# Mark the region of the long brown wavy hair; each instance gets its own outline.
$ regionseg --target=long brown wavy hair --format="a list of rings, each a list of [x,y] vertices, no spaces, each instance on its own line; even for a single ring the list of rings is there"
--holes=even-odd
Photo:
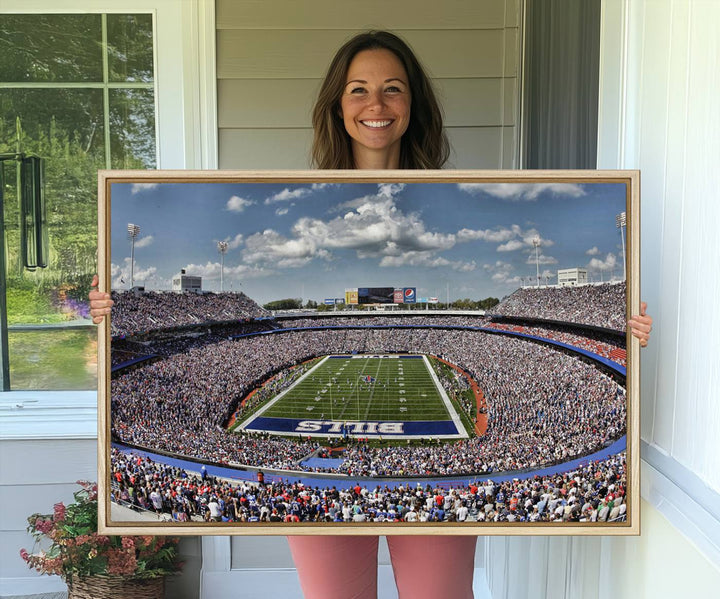
[[[391,51],[403,64],[408,77],[412,100],[409,125],[401,140],[400,169],[440,169],[449,158],[449,144],[442,125],[442,112],[429,78],[407,43],[394,34],[386,31],[370,31],[357,35],[344,44],[337,52],[330,64],[313,110],[312,119],[314,134],[312,149],[312,164],[318,169],[355,169],[350,137],[345,129],[340,109],[340,101],[346,82],[347,71],[352,60],[360,52],[366,50],[383,49]]]

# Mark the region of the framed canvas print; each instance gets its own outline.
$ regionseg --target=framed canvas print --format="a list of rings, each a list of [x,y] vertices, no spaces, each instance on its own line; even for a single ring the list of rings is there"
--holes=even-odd
[[[627,317],[639,310],[639,173],[635,171],[313,171],[291,172],[100,171],[100,289],[113,292],[112,315],[100,326],[99,427],[100,529],[114,534],[639,534],[639,343],[626,332]]]

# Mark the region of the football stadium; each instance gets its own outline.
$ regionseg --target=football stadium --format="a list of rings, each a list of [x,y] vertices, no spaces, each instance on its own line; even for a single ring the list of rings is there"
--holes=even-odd
[[[625,345],[625,283],[607,283],[574,287],[520,288],[493,309],[493,313],[418,310],[314,312],[275,316],[241,293],[114,292],[111,352],[111,500],[136,510],[183,522],[623,522],[627,517]]]

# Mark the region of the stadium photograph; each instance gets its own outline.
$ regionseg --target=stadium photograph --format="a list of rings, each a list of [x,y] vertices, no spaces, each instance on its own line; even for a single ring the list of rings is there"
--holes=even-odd
[[[115,304],[101,341],[100,444],[105,527],[110,531],[166,530],[181,534],[323,534],[338,528],[360,533],[407,534],[439,526],[444,533],[477,534],[479,526],[493,534],[629,534],[638,528],[636,373],[625,327],[630,297],[637,298],[637,242],[630,234],[636,191],[633,180],[620,171],[610,174],[440,175],[430,180],[407,178],[282,177],[275,174],[204,177],[108,171],[100,207],[108,238],[101,259]]]

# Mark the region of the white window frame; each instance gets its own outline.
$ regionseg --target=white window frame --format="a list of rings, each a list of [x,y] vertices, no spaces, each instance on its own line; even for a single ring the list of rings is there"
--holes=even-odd
[[[0,14],[144,13],[153,15],[157,167],[163,169],[217,169],[217,132],[215,42],[215,0],[42,0],[0,0]],[[97,391],[31,391],[0,392],[0,440],[35,439],[97,439]]]

